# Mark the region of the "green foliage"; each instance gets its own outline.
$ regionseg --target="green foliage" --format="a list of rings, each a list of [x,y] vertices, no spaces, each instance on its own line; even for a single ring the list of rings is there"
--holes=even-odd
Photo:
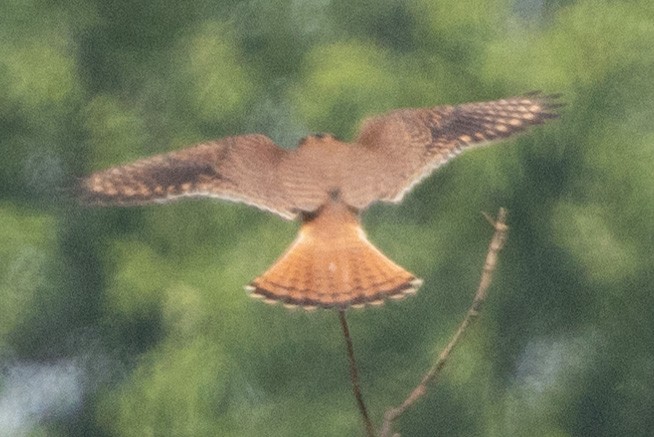
[[[317,122],[325,120],[331,123],[335,135],[351,137],[357,126],[352,123],[352,116],[355,120],[372,110],[378,111],[385,109],[392,101],[392,96],[397,93],[397,85],[393,79],[390,59],[379,49],[371,43],[352,41],[319,46],[307,54],[305,77],[294,98],[299,102],[299,109],[306,119],[310,127],[318,131],[324,131],[325,127],[315,126]],[[342,115],[348,113],[348,118]]]
[[[131,436],[152,435],[212,435],[221,434],[220,430],[224,424],[215,420],[215,409],[225,395],[225,384],[220,378],[226,371],[225,356],[216,350],[216,346],[203,339],[191,340],[183,343],[164,344],[142,358],[140,364],[132,371],[132,375],[121,385],[121,389],[110,392],[101,402],[98,412],[98,420],[108,429],[120,430],[121,435]]]
[[[175,56],[175,65],[174,79],[179,81],[179,85],[188,93],[189,105],[200,122],[211,123],[229,116],[233,112],[243,113],[242,108],[253,96],[255,84],[247,67],[238,62],[243,56],[237,47],[229,27],[216,21],[204,23],[189,36],[180,40]]]
[[[263,132],[288,147],[313,130],[353,138],[362,118],[400,107],[428,106],[502,97],[538,89],[564,93],[561,119],[516,140],[463,155],[416,188],[400,207],[376,205],[363,217],[372,242],[426,281],[418,295],[406,301],[348,313],[367,401],[377,425],[385,409],[400,402],[442,348],[471,301],[491,231],[479,212],[508,207],[511,233],[485,309],[431,392],[397,424],[402,435],[647,436],[654,427],[654,369],[653,258],[654,242],[654,9],[650,0],[553,2],[449,0],[265,1],[28,1],[8,0],[0,4],[0,430],[19,435],[338,436],[363,434],[348,379],[345,350],[334,312],[307,314],[248,300],[241,286],[266,269],[293,239],[296,226],[242,205],[204,201],[128,209],[88,209],[71,201],[67,187],[87,172],[208,139],[250,132]],[[70,369],[67,373],[33,371],[34,366]],[[68,411],[51,405],[75,405]]]
[[[54,225],[53,218],[39,213],[23,210],[15,206],[4,203],[0,207],[0,219],[2,226],[0,230],[0,239],[3,243],[0,247],[0,295],[2,303],[0,307],[0,348],[5,348],[7,336],[15,327],[18,322],[29,315],[39,288],[44,286],[47,281],[47,265],[56,254],[56,245],[53,237],[49,231]]]

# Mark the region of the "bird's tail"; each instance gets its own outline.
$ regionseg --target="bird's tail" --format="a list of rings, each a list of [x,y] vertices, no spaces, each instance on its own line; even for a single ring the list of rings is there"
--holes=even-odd
[[[360,225],[356,214],[346,209],[329,205],[319,212],[313,218],[305,220],[295,241],[272,267],[245,287],[252,295],[271,303],[280,302],[289,307],[299,306],[306,309],[335,307],[340,308],[382,304],[385,298],[400,299],[420,288],[422,281],[390,260],[368,241]]]

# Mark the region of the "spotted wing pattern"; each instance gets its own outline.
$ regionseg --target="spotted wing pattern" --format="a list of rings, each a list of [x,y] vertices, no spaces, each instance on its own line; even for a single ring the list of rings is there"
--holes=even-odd
[[[463,104],[456,106],[440,106],[428,109],[410,109],[396,110],[385,115],[365,120],[357,140],[362,154],[369,153],[375,158],[369,160],[372,164],[364,167],[344,185],[343,190],[349,195],[351,204],[359,208],[363,208],[376,200],[400,202],[406,192],[437,168],[468,148],[484,145],[507,138],[533,125],[542,124],[547,120],[559,116],[553,111],[561,105],[556,102],[557,95],[548,96],[537,93],[533,93],[522,96],[487,102]],[[367,180],[365,187],[360,180]]]
[[[82,180],[80,186],[82,199],[90,204],[111,205],[132,205],[166,201],[182,197],[196,196],[213,197],[245,203],[276,213],[285,218],[292,219],[296,214],[293,204],[286,195],[279,177],[277,168],[288,152],[274,144],[268,137],[261,135],[243,135],[205,143],[189,148],[140,160],[127,165],[119,166],[95,173]]]

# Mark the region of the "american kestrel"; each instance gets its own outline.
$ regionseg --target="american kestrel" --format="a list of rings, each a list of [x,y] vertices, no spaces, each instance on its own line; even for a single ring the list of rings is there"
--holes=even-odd
[[[80,187],[84,201],[104,205],[133,205],[166,201],[186,197],[212,197],[245,203],[277,214],[286,219],[299,219],[301,225],[298,236],[288,249],[269,269],[245,287],[252,295],[268,302],[282,302],[285,306],[309,309],[320,307],[343,308],[382,304],[385,298],[398,299],[415,292],[421,285],[421,280],[389,259],[369,242],[361,226],[360,213],[373,203],[379,201],[399,203],[408,191],[433,171],[466,149],[495,142],[555,117],[556,97],[531,92],[526,95],[495,101],[420,109],[401,109],[365,120],[355,141],[347,144],[329,134],[315,134],[303,138],[296,149],[279,148],[269,137],[257,134],[229,137],[97,172],[82,180]]]

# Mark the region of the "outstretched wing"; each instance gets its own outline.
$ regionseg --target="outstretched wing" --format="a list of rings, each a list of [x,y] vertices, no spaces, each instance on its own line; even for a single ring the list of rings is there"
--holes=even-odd
[[[286,197],[277,175],[277,168],[288,152],[274,144],[268,137],[261,135],[242,135],[205,143],[189,148],[140,160],[133,163],[97,172],[82,180],[80,186],[81,196],[84,202],[103,205],[132,205],[167,201],[182,197],[212,197],[246,203],[275,213],[290,220],[296,216],[292,203]]]
[[[361,169],[357,178],[352,180],[345,189],[352,205],[361,208],[377,200],[399,202],[410,189],[433,171],[466,149],[487,144],[501,140],[547,120],[558,116],[553,110],[561,105],[555,102],[556,95],[549,96],[538,93],[533,93],[522,96],[487,102],[463,104],[456,106],[443,106],[427,109],[409,109],[393,111],[385,115],[369,119],[364,122],[357,141],[363,154],[369,155],[365,167]],[[356,181],[366,180],[366,189]]]

